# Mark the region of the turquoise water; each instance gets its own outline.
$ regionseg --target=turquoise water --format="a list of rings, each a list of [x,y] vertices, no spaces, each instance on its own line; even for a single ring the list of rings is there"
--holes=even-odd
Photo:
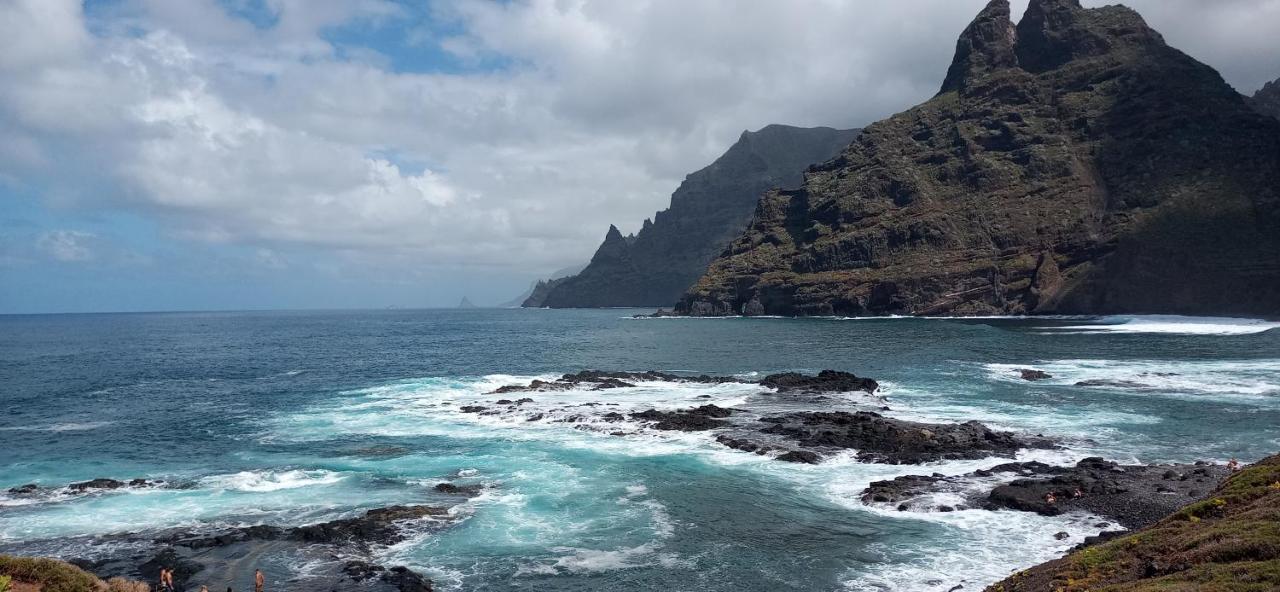
[[[381,560],[419,568],[445,590],[944,590],[962,582],[968,590],[1055,555],[1100,529],[1094,516],[1043,517],[1011,512],[913,513],[864,506],[857,497],[868,482],[907,473],[962,473],[1000,462],[988,459],[913,467],[861,464],[842,454],[816,466],[783,463],[719,446],[710,434],[657,432],[595,421],[593,413],[712,404],[767,409],[773,399],[754,386],[652,383],[606,392],[537,393],[528,410],[544,419],[460,413],[461,405],[492,403],[497,386],[589,368],[762,376],[776,371],[848,370],[881,380],[894,417],[932,421],[977,419],[992,425],[1062,438],[1066,449],[1026,453],[1021,458],[1063,463],[1096,454],[1123,461],[1253,460],[1280,450],[1280,329],[1257,321],[1144,317],[1042,320],[994,319],[630,319],[634,311],[462,310],[19,316],[0,317],[0,489],[35,481],[51,488],[95,477],[167,479],[179,487],[25,498],[0,494],[0,549],[78,557],[104,553],[114,543],[90,536],[194,526],[313,523],[395,503],[456,504],[459,500],[430,491],[440,481],[487,484],[486,494],[452,507],[455,523],[378,551]],[[1055,378],[1031,384],[1016,376],[1021,367],[1043,368]],[[851,396],[830,401],[832,408],[853,408],[866,401]],[[307,570],[283,557],[271,570]],[[1119,381],[1109,386],[1075,386],[1089,380]]]

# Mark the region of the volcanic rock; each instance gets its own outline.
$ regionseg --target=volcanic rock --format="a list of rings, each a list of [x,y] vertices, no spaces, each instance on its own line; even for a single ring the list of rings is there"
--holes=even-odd
[[[759,384],[776,389],[781,393],[798,392],[829,393],[862,391],[872,393],[878,389],[878,383],[874,380],[867,378],[861,378],[851,373],[831,370],[823,370],[816,376],[807,376],[796,373],[785,373],[766,376]]]
[[[873,412],[808,412],[760,419],[772,425],[761,431],[795,439],[805,448],[827,448],[856,449],[858,460],[891,464],[915,464],[944,460],[983,458],[989,456],[1012,456],[1022,448],[1045,448],[1053,446],[1047,440],[994,431],[975,421],[958,424],[928,424],[888,418]]]
[[[1049,379],[1053,377],[1045,372],[1040,370],[1030,369],[1022,369],[1020,372],[1020,376],[1023,380],[1030,381],[1035,381]]]
[[[473,497],[479,495],[483,490],[483,485],[476,484],[468,485],[459,485],[445,482],[437,484],[433,489],[438,492],[452,495],[456,495],[468,497]]]
[[[727,422],[712,418],[717,417],[698,410],[713,406],[703,406],[705,407],[686,411],[664,412],[653,409],[631,414],[632,419],[655,422],[652,427],[659,430],[678,431],[704,431],[728,426]]]

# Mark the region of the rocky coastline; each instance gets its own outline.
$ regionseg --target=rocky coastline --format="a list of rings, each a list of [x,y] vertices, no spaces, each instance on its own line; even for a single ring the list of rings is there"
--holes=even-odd
[[[1232,471],[1222,465],[1206,462],[1178,465],[1128,465],[1091,457],[1070,466],[1012,461],[1020,451],[1057,448],[1063,443],[1050,435],[997,431],[979,422],[929,423],[896,418],[876,380],[844,371],[825,370],[815,375],[780,372],[755,381],[737,377],[645,372],[583,370],[556,378],[502,386],[488,393],[493,402],[460,406],[457,412],[504,416],[517,421],[544,421],[548,412],[529,409],[535,399],[556,398],[569,391],[599,395],[597,400],[577,404],[554,420],[616,436],[630,436],[637,430],[704,432],[719,445],[786,463],[821,464],[834,455],[849,455],[858,462],[899,465],[923,465],[940,461],[993,459],[992,466],[961,475],[915,474],[871,483],[860,496],[865,505],[900,512],[951,512],[974,509],[1096,516],[1099,535],[1079,542],[1083,546],[1094,545],[1158,523],[1170,514],[1214,491]],[[179,591],[207,581],[228,581],[238,573],[252,573],[253,564],[267,554],[289,554],[324,566],[309,572],[304,582],[290,582],[316,589],[345,589],[358,583],[362,589],[407,592],[432,590],[430,579],[406,566],[379,564],[377,551],[408,539],[449,528],[457,521],[447,503],[387,506],[324,522],[294,525],[248,525],[236,528],[177,530],[145,534],[122,533],[107,538],[132,544],[128,552],[90,558],[63,558],[100,578],[122,577],[152,582],[162,566],[173,571]],[[729,407],[708,403],[684,408],[626,410],[609,401],[613,393],[647,383],[675,383],[759,386],[759,397]],[[31,484],[9,488],[9,497],[30,497],[107,495],[132,488],[185,488],[190,484],[149,479],[96,478],[52,488]],[[424,487],[425,497],[461,503],[484,492],[484,484],[446,481]],[[1035,370],[1021,372],[1029,381],[1039,377]],[[399,454],[403,451],[378,449],[377,454]]]

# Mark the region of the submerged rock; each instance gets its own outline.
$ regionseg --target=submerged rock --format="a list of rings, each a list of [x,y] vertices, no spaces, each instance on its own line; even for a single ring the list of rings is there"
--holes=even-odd
[[[1053,376],[1041,370],[1031,369],[1022,369],[1019,371],[1021,379],[1028,381],[1035,381],[1049,379]]]
[[[777,457],[776,460],[788,462],[807,464],[817,464],[821,461],[818,454],[811,451],[799,450],[795,450],[783,454]]]
[[[8,494],[17,495],[30,495],[35,493],[39,490],[39,486],[34,483],[31,483],[20,486],[7,489]]]
[[[118,480],[107,478],[97,478],[92,480],[83,482],[68,484],[69,489],[80,492],[93,489],[115,489],[126,486],[126,483]]]
[[[452,495],[456,495],[468,497],[473,497],[479,495],[483,490],[484,486],[479,484],[467,485],[459,485],[445,482],[437,484],[433,489],[438,492]]]

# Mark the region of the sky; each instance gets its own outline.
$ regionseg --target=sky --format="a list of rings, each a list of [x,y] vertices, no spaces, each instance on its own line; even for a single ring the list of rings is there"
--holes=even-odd
[[[588,260],[611,223],[630,233],[667,202],[683,176],[710,163],[743,132],[773,123],[857,128],[911,107],[936,93],[953,53],[956,37],[987,0],[228,0],[0,0],[0,313],[455,306],[465,295],[482,306],[508,300],[551,271]],[[1130,2],[1173,45],[1219,70],[1236,89],[1250,94],[1280,73],[1280,0],[1134,0]],[[1017,15],[1028,0],[1014,0]]]

